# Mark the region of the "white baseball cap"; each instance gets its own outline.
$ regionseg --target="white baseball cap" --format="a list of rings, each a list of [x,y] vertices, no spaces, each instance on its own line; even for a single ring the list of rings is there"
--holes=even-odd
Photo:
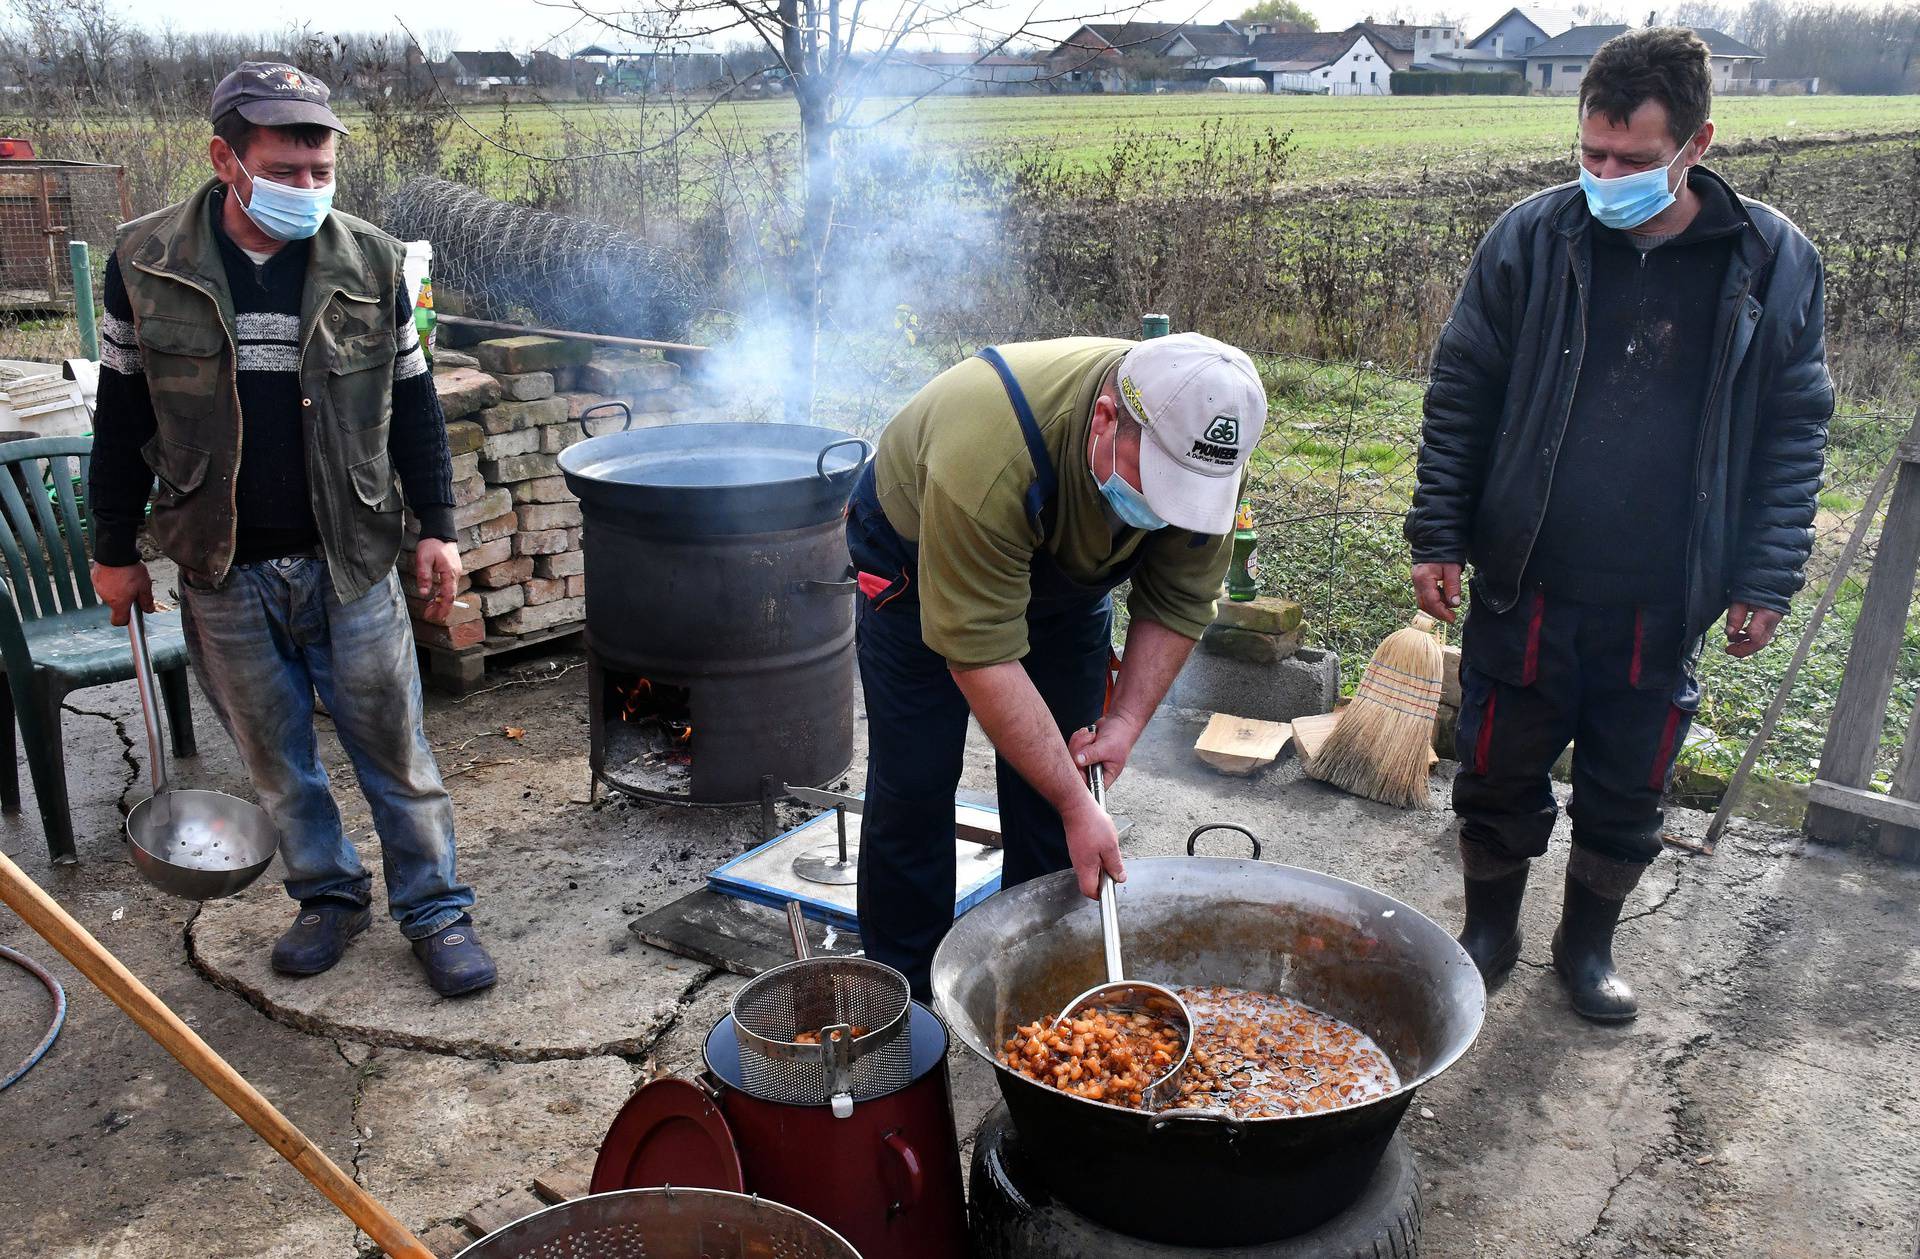
[[[1201,334],[1190,332],[1145,340],[1126,353],[1119,366],[1119,392],[1128,413],[1144,430],[1140,459],[1141,491],[1149,507],[1170,525],[1202,534],[1223,534],[1231,530],[1238,502],[1241,471],[1261,438],[1268,411],[1264,389],[1251,359],[1239,349]]]

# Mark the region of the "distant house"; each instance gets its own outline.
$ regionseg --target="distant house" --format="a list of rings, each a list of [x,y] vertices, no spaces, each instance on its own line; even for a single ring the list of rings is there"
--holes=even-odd
[[[447,63],[456,85],[469,88],[488,89],[500,86],[526,86],[529,82],[528,70],[513,53],[505,52],[456,51],[451,53]]]
[[[858,54],[852,58],[862,89],[871,95],[888,96],[975,94],[1008,91],[1010,85],[1035,83],[1047,75],[1047,65],[1037,60],[1004,55],[981,55],[972,53],[895,50],[881,58]]]
[[[1350,95],[1388,95],[1392,70],[1412,63],[1418,38],[1413,27],[1389,39],[1381,33],[1397,30],[1364,22],[1341,32],[1279,32],[1267,24],[1222,22],[1204,26],[1138,22],[1084,25],[1054,49],[1046,59],[1047,75],[1062,86],[1080,85],[1101,90],[1124,90],[1131,82],[1143,80],[1201,88],[1215,78],[1258,77],[1273,91]]]
[[[594,61],[580,58],[564,58],[548,52],[538,50],[532,53],[526,68],[529,80],[534,86],[566,88],[578,91],[594,89],[600,85],[604,76],[604,67]]]
[[[647,93],[666,91],[703,91],[726,84],[729,76],[726,60],[721,54],[684,48],[618,54],[609,81],[616,89],[624,92]]]
[[[1589,63],[1602,44],[1632,28],[1622,25],[1577,26],[1523,53],[1527,79],[1536,92],[1575,95]],[[1734,81],[1752,79],[1754,69],[1764,58],[1763,54],[1721,32],[1708,28],[1694,28],[1694,32],[1709,48],[1711,70],[1716,91],[1727,90]]]

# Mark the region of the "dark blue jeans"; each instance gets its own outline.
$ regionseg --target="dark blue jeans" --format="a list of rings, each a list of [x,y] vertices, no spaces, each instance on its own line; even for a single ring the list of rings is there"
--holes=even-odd
[[[182,580],[183,622],[194,673],[246,763],[255,791],[280,832],[286,892],[298,902],[327,898],[364,906],[370,903],[370,876],[345,833],[316,744],[314,695],[324,701],[368,804],[380,839],[390,912],[408,938],[424,939],[458,919],[473,904],[473,893],[456,876],[453,810],[424,733],[422,695],[414,644],[398,578],[393,574],[350,604],[337,600],[324,559],[297,557],[235,566],[220,590]]]
[[[933,953],[952,922],[956,894],[954,856],[954,798],[961,774],[970,710],[944,659],[922,643],[917,603],[898,598],[878,611],[862,596],[857,623],[858,656],[869,727],[868,775],[861,833],[858,903],[861,936],[867,955],[904,972],[918,998],[930,1000],[929,977]],[[1103,597],[1028,618],[1030,651],[1022,663],[1063,735],[1096,722],[1103,708],[1112,629],[1112,599]],[[1058,811],[1002,759],[995,767],[1004,846],[1002,883],[1005,888],[1071,865]]]
[[[1460,768],[1453,787],[1453,809],[1462,820],[1462,837],[1500,856],[1531,859],[1544,855],[1557,815],[1550,770],[1569,744],[1573,744],[1572,843],[1619,861],[1646,864],[1661,852],[1662,796],[1700,700],[1700,689],[1691,672],[1698,644],[1685,644],[1680,608],[1593,606],[1530,593],[1512,611],[1496,614],[1477,604],[1469,615],[1463,636],[1462,703],[1455,739]]]

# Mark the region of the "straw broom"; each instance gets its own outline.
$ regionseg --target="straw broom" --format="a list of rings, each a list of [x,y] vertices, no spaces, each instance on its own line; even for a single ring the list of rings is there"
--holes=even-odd
[[[1429,755],[1442,687],[1443,651],[1433,632],[1436,622],[1424,613],[1415,616],[1411,627],[1394,632],[1376,650],[1352,699],[1307,771],[1314,777],[1351,792],[1397,807],[1425,807],[1428,800]]]

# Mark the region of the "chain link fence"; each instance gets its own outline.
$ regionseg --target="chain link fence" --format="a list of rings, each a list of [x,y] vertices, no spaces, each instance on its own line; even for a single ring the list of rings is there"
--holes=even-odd
[[[1302,603],[1311,643],[1339,652],[1345,686],[1351,689],[1381,638],[1406,624],[1416,608],[1409,584],[1409,553],[1400,528],[1415,488],[1424,379],[1363,362],[1330,362],[1284,353],[1254,351],[1272,406],[1267,434],[1251,465],[1250,494],[1259,534],[1260,581],[1264,592]],[[1794,644],[1859,518],[1866,492],[1911,425],[1909,415],[1844,409],[1832,424],[1806,587],[1768,650],[1747,661],[1730,660],[1710,641],[1700,669],[1707,694],[1687,763],[1708,776],[1724,774],[1737,761],[1779,683]],[[1804,781],[1812,778],[1874,551],[1879,522],[1875,521],[1760,766],[1767,776]],[[1920,634],[1910,631],[1902,657],[1882,749],[1890,771],[1920,684]]]

